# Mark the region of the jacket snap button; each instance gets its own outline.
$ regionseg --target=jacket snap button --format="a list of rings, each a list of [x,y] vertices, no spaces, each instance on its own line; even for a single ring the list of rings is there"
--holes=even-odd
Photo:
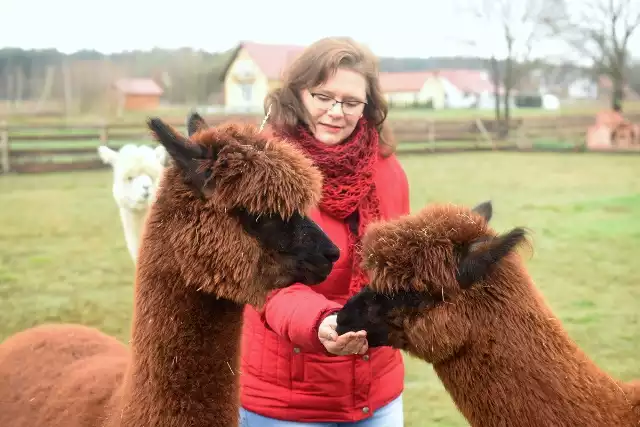
[[[301,350],[299,349],[301,348],[296,347],[293,349],[294,353],[298,354],[298,352],[299,354]]]
[[[365,354],[363,357],[363,360],[368,361],[369,359],[369,355]]]
[[[366,406],[362,408],[362,412],[364,413],[368,413],[369,411],[369,407]]]

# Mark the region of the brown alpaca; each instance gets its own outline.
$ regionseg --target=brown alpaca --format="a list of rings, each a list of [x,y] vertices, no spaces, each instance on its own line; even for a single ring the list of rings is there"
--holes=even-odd
[[[526,242],[524,229],[516,228],[503,235],[497,234],[487,225],[493,211],[489,201],[472,210],[452,205],[431,205],[414,215],[371,225],[363,241],[364,264],[370,274],[371,285],[348,301],[338,316],[338,332],[365,329],[376,341],[370,346],[389,345],[401,349],[431,364],[460,411],[472,426],[547,427],[631,427],[640,424],[640,383],[627,384],[612,378],[592,362],[571,339],[543,299],[526,270],[517,247]]]
[[[239,415],[239,342],[244,304],[261,305],[269,291],[298,282],[314,285],[326,279],[340,251],[306,214],[320,197],[321,175],[299,151],[282,141],[265,139],[252,127],[232,124],[208,129],[200,117],[194,114],[189,121],[190,139],[184,138],[159,119],[151,119],[147,124],[174,161],[165,172],[143,234],[136,272],[135,299],[130,349],[97,330],[77,325],[46,325],[15,334],[0,345],[0,427],[199,427],[237,427]]]

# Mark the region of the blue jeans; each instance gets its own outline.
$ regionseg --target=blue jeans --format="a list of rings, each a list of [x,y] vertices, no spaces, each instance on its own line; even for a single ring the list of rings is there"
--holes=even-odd
[[[402,396],[400,396],[393,401],[377,410],[372,417],[361,421],[353,422],[317,422],[311,423],[290,421],[286,421],[265,417],[242,408],[240,411],[240,427],[403,427],[403,405]]]

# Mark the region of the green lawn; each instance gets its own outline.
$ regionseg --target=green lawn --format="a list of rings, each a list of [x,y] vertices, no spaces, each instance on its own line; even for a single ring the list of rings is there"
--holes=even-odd
[[[533,233],[535,252],[528,264],[534,279],[572,336],[604,369],[623,379],[640,378],[640,302],[640,275],[635,268],[640,247],[640,157],[587,154],[466,153],[400,157],[410,178],[412,207],[415,211],[431,201],[449,201],[472,204],[491,198],[494,203],[494,225],[499,231],[518,225],[527,226]],[[111,197],[111,176],[108,170],[100,171],[0,177],[0,339],[24,328],[47,321],[72,321],[96,326],[127,341],[131,315],[133,267],[126,250],[116,209]],[[414,427],[428,426],[449,427],[466,425],[428,365],[408,357],[405,400],[406,425]]]

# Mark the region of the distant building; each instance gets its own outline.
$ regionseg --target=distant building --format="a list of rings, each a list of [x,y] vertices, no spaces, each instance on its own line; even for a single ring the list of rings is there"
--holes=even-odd
[[[493,108],[494,98],[493,85],[486,71],[459,69],[436,70],[403,72],[380,72],[380,78],[383,94],[392,107],[427,106],[434,109],[453,108]],[[281,85],[283,71],[303,50],[305,46],[264,44],[252,42],[241,42],[234,50],[228,63],[222,74],[224,81],[224,108],[228,111],[262,112],[264,99],[270,90]]]
[[[118,112],[136,110],[155,110],[160,104],[160,99],[164,91],[153,79],[147,78],[123,78],[118,80],[114,83],[114,87],[116,95],[116,100],[118,108]]]
[[[263,44],[251,42],[242,42],[236,48],[229,62],[223,72],[224,84],[224,104],[226,109],[231,110],[262,112],[264,99],[270,89],[280,86],[282,79],[282,73],[287,65],[305,48],[301,46]]]
[[[442,70],[417,71],[409,72],[380,72],[380,81],[382,90],[391,107],[404,107],[421,106],[435,109],[454,108],[492,108],[494,97],[494,87],[486,71],[457,69],[446,69]]]

